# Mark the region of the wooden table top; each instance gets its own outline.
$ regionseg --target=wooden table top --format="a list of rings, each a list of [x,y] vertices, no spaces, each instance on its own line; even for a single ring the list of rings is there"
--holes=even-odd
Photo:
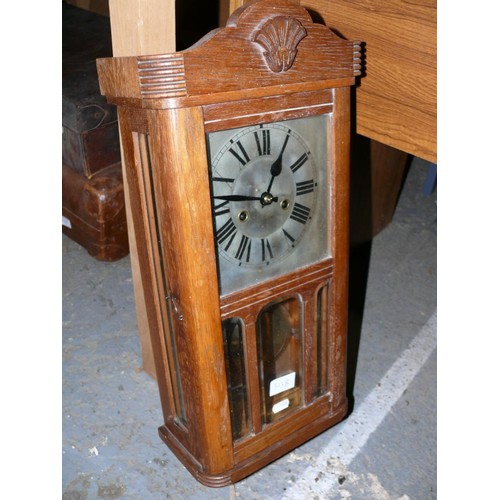
[[[422,0],[415,2],[403,0],[304,0],[300,4],[318,14],[325,24],[346,38],[365,42],[366,74],[361,80],[356,95],[356,111],[357,133],[434,163],[437,155],[436,125],[436,0]]]

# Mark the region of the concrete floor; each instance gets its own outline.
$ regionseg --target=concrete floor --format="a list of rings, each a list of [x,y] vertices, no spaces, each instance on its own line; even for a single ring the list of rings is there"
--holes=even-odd
[[[425,197],[422,191],[428,164],[416,158],[410,168],[393,222],[369,244],[359,248],[352,253],[349,343],[349,391],[352,397],[352,411],[346,420],[234,486],[217,489],[207,488],[195,481],[158,437],[157,427],[163,423],[156,383],[142,371],[129,258],[113,263],[102,263],[91,258],[86,251],[64,236],[62,240],[63,270],[63,326],[62,483],[63,499],[228,499],[400,499],[425,500],[436,497],[436,193]]]

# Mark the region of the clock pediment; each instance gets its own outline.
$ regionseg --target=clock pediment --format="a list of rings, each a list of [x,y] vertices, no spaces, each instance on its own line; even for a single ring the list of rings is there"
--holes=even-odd
[[[298,2],[284,0],[272,1],[264,0],[247,5],[235,13],[228,21],[226,27],[213,31],[191,48],[175,53],[133,57],[99,59],[97,63],[102,93],[111,101],[122,98],[137,99],[137,105],[149,108],[179,107],[178,99],[182,99],[182,105],[198,105],[291,92],[331,88],[352,84],[361,71],[360,43],[341,39],[324,25],[313,22],[306,9],[299,6]]]

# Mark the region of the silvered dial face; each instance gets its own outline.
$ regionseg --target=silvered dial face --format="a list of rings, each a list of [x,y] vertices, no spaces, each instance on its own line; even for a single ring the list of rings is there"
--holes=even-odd
[[[325,117],[314,117],[252,126],[210,134],[212,200],[215,236],[219,254],[219,263],[223,293],[228,292],[289,270],[301,264],[307,264],[307,250],[298,251],[299,258],[290,257],[308,242],[302,242],[313,226],[312,236],[317,237],[318,225],[328,217],[319,214],[320,223],[313,222],[318,215],[318,203],[324,201],[324,195],[326,179],[324,165],[317,166],[317,156],[324,163],[326,156]],[[317,246],[313,240],[308,245]],[[282,264],[290,259],[290,265]]]

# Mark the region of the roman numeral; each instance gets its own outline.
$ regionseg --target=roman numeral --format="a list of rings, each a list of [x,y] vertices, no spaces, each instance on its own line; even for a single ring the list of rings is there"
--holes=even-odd
[[[268,239],[261,239],[262,259],[263,262],[267,260],[269,260],[273,258],[273,254],[271,246]],[[269,254],[269,256],[267,259],[267,254]]]
[[[292,246],[294,246],[295,240],[286,230],[282,228],[282,230],[285,236],[292,244]]]
[[[237,251],[235,256],[238,260],[242,260],[245,256],[245,250],[246,252],[246,262],[249,262],[251,246],[251,241],[246,235],[242,235],[242,237]]]
[[[298,203],[295,203],[291,213],[290,218],[300,223],[305,224],[309,218],[310,208],[307,207]]]
[[[314,191],[314,180],[306,180],[308,181],[304,181],[298,182],[296,184],[296,195],[299,196],[309,193]]]
[[[270,129],[262,129],[259,131],[255,131],[254,134],[258,150],[258,156],[266,155],[270,155]]]
[[[230,211],[229,206],[228,208],[229,201],[226,200],[219,204],[214,206],[214,213],[216,217],[219,216],[229,213]]]
[[[308,153],[304,153],[294,164],[292,164],[290,168],[294,174],[301,166],[305,165],[304,164],[308,159]]]
[[[237,229],[232,219],[229,219],[224,225],[219,228],[216,234],[217,240],[220,246],[225,240],[229,239],[227,244],[225,248],[225,252],[230,247],[234,239]]]
[[[238,141],[235,143],[238,147],[242,156],[236,151],[232,148],[229,149],[229,151],[244,167],[250,160],[250,158],[247,153],[240,141]]]

